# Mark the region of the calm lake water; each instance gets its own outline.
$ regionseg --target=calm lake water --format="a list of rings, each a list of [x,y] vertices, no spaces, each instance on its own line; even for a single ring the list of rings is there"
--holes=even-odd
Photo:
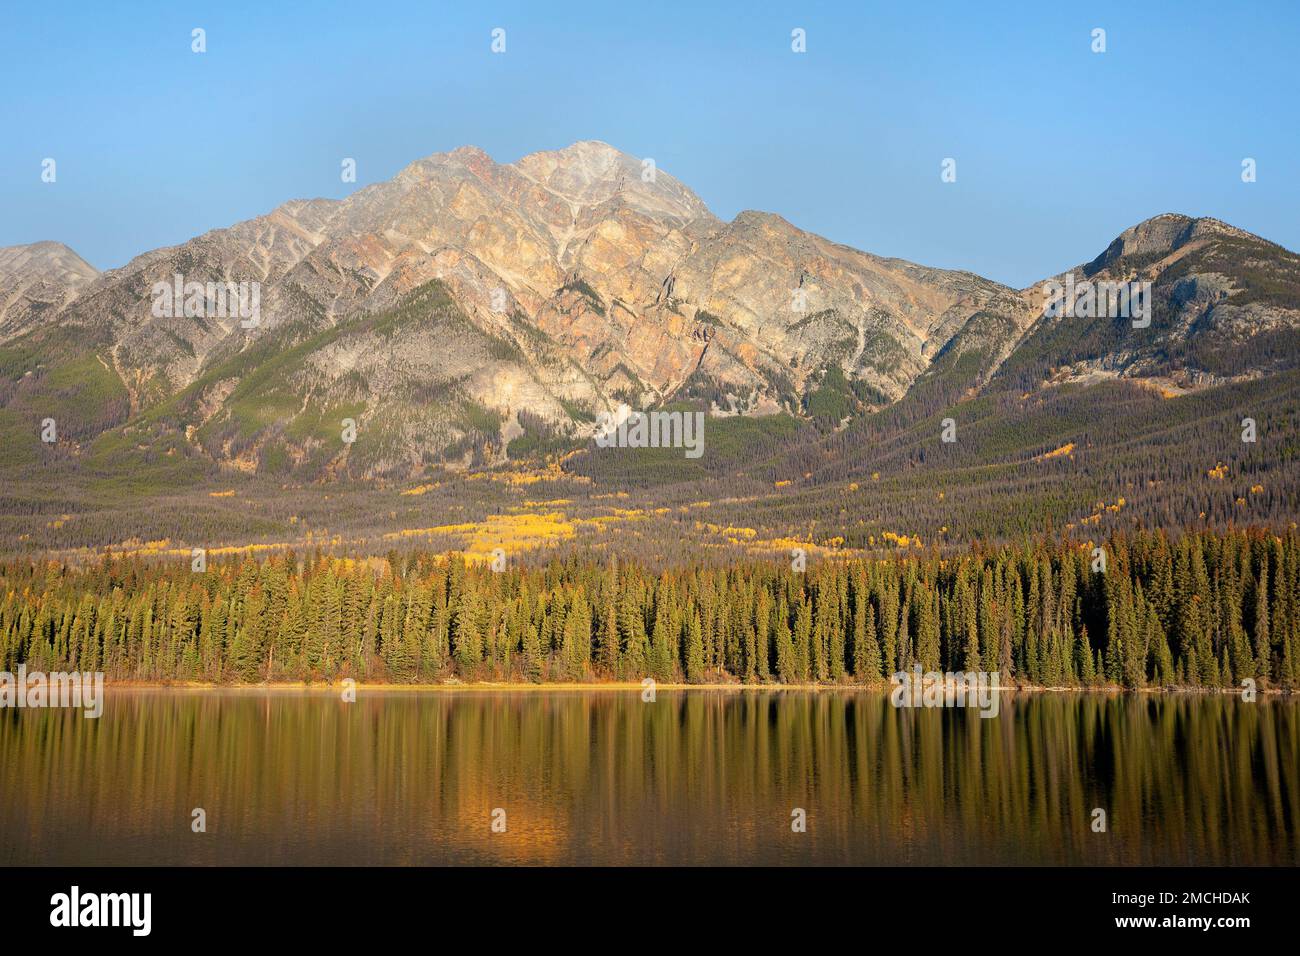
[[[549,692],[361,692],[355,704],[326,692],[110,690],[99,721],[61,710],[0,710],[0,864],[1059,864],[1297,864],[1300,811],[1300,708],[1295,701],[1193,696],[1022,695],[1005,698],[999,718],[984,719],[966,710],[897,710],[883,693],[660,691],[656,703],[642,703],[636,691]],[[207,833],[192,833],[191,812],[206,810]],[[806,810],[807,832],[791,832],[793,809]],[[1091,831],[1096,807],[1107,810],[1107,833]],[[505,810],[505,833],[491,830],[495,809]]]

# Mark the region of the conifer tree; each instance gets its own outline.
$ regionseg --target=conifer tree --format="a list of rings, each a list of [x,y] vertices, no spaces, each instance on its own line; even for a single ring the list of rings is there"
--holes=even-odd
[[[702,627],[700,616],[696,611],[692,610],[688,622],[686,640],[686,678],[689,683],[699,683],[703,680],[704,670],[704,651]]]

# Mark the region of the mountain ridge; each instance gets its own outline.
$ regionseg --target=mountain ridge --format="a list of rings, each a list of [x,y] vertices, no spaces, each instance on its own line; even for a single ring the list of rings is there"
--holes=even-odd
[[[599,141],[583,141],[500,165],[476,146],[429,155],[343,199],[289,200],[263,215],[136,257],[120,268],[98,274],[66,247],[0,249],[0,312],[1,402],[8,417],[69,412],[73,455],[103,456],[125,439],[227,469],[364,475],[413,475],[438,462],[471,466],[502,462],[529,425],[575,440],[589,434],[596,414],[626,403],[645,408],[676,401],[701,403],[715,415],[811,414],[809,406],[838,407],[849,417],[888,408],[943,379],[943,394],[976,394],[1003,378],[1021,388],[1113,377],[1155,381],[1185,391],[1291,367],[1282,350],[1300,327],[1300,256],[1218,220],[1162,213],[1126,229],[1096,258],[1071,270],[1081,279],[1151,281],[1156,305],[1152,330],[1139,336],[1109,315],[1065,324],[1044,314],[1041,286],[1015,290],[967,271],[938,269],[858,250],[800,229],[777,214],[745,209],[727,223],[671,175]],[[261,315],[252,327],[232,315],[156,315],[150,290],[179,276],[200,283],[259,283]],[[79,363],[108,409],[78,409],[48,361]],[[366,440],[342,444],[335,436],[340,417],[354,418]],[[281,374],[273,381],[250,374],[272,360]]]

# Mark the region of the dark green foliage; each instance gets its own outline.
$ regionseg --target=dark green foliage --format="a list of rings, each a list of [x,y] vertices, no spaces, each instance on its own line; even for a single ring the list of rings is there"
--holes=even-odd
[[[781,563],[746,561],[725,568],[687,567],[655,573],[637,564],[608,565],[574,557],[499,573],[452,558],[420,553],[359,562],[320,555],[301,563],[293,554],[218,564],[196,574],[185,564],[108,559],[90,567],[13,561],[0,565],[0,658],[2,668],[103,669],[112,679],[248,681],[354,677],[388,681],[655,679],[667,681],[884,682],[896,669],[1000,670],[1008,681],[1041,686],[1186,686],[1226,689],[1249,677],[1266,686],[1294,687],[1300,651],[1300,535],[1253,530],[1216,534],[1114,536],[1103,543],[1104,573],[1089,542],[1045,541],[959,555],[814,563],[802,574]]]

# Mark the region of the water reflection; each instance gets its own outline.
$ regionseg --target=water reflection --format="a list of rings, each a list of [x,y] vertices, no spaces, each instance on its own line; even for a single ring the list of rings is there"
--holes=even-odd
[[[962,710],[896,710],[884,694],[836,692],[659,692],[656,703],[642,703],[637,692],[365,692],[352,705],[324,692],[110,690],[104,716],[96,722],[69,711],[0,711],[0,864],[435,864],[439,863],[938,864],[1296,864],[1300,748],[1295,701],[1199,696],[1025,695],[1007,698],[996,720]],[[1094,807],[1107,809],[1108,833],[1093,833],[1089,825]],[[791,832],[792,809],[807,809],[807,833]],[[206,810],[207,833],[191,832],[191,810]],[[506,832],[491,832],[493,809],[506,810]]]

